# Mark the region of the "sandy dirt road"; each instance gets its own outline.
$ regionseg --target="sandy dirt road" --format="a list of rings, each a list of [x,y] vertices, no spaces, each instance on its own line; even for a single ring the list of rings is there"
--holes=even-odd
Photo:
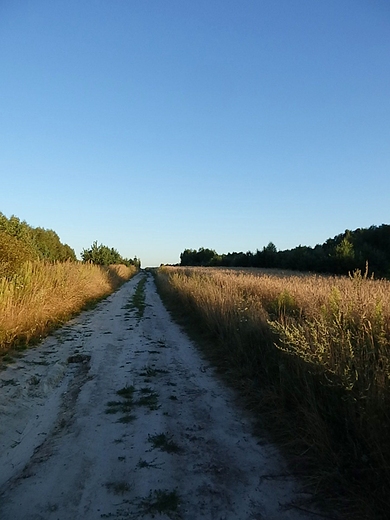
[[[195,347],[173,322],[158,297],[152,275],[141,272],[93,310],[84,313],[48,338],[37,348],[29,351],[0,375],[0,519],[5,520],[72,520],[176,518],[186,520],[281,520],[310,519],[312,515],[290,507],[291,501],[300,501],[299,487],[289,475],[275,447],[252,436],[250,420],[237,409],[232,392],[220,382],[207,362],[201,358]],[[142,318],[131,304],[135,288],[145,276],[146,307]]]

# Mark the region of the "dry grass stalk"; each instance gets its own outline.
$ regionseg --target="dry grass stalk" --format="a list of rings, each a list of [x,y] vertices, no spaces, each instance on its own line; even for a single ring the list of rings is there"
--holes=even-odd
[[[390,281],[372,280],[358,272],[349,277],[319,276],[257,269],[182,268],[165,267],[158,270],[158,283],[163,293],[180,302],[209,332],[214,341],[213,355],[252,397],[256,388],[259,407],[268,412],[276,428],[283,429],[286,435],[284,441],[306,455],[295,459],[297,469],[316,473],[313,478],[319,488],[325,489],[332,482],[364,499],[359,505],[362,518],[386,518],[390,502],[386,491],[390,484],[390,447],[388,441],[390,425]]]
[[[56,263],[48,263],[41,261],[35,262],[26,262],[16,274],[8,278],[0,278],[0,352],[5,352],[12,346],[19,343],[26,344],[43,336],[54,327],[62,323],[91,303],[111,293],[136,272],[136,268],[120,265],[105,267],[74,262]]]

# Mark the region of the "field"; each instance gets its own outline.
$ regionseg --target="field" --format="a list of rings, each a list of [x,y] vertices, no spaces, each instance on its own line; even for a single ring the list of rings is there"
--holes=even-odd
[[[29,344],[38,341],[54,328],[60,325],[82,309],[112,292],[133,275],[137,270],[134,266],[114,265],[105,267],[79,262],[58,262],[30,261],[23,264],[17,272],[8,277],[4,276],[0,278],[0,363],[8,362],[10,356],[9,352],[11,348],[24,348]]]
[[[291,467],[308,482],[309,487],[335,499],[335,507],[340,511],[341,503],[354,518],[387,518],[390,502],[389,491],[390,479],[390,358],[389,351],[390,329],[390,281],[370,279],[358,270],[349,277],[318,276],[259,269],[248,270],[238,269],[161,267],[156,277],[160,293],[178,318],[206,336],[208,354],[222,370],[228,380],[241,390],[249,407],[262,418],[262,422],[288,453]]]

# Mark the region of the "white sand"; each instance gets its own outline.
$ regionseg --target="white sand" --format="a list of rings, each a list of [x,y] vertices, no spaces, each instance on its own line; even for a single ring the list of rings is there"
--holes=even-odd
[[[137,318],[135,310],[124,309],[144,273],[140,273],[92,311],[85,312],[0,374],[0,520],[63,520],[113,518],[160,518],[234,520],[289,520],[314,518],[288,505],[300,500],[299,487],[287,470],[276,448],[252,436],[250,420],[236,406],[233,393],[221,383],[190,341],[171,320],[157,295],[151,275],[147,275],[145,313],[142,319]],[[134,402],[148,394],[145,386],[158,393],[157,408],[139,404],[134,406],[135,419],[128,423],[117,422],[125,413],[108,414],[108,401],[125,401],[115,393],[127,385],[135,385]],[[153,494],[157,489],[167,493],[175,492],[180,502],[176,513],[157,513],[151,506],[157,495]],[[162,433],[180,448],[179,452],[169,453],[153,447],[150,437]],[[68,358],[76,353],[86,357],[74,358],[75,363],[67,363]]]

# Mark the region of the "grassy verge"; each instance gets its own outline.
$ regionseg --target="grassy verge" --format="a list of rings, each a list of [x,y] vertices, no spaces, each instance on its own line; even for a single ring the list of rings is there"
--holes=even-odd
[[[49,332],[66,321],[72,316],[116,290],[123,283],[136,273],[136,268],[122,265],[114,265],[107,267],[75,262],[53,263],[39,262],[26,262],[19,270],[18,273],[10,277],[0,278],[0,354],[4,358],[11,348],[22,347],[38,341]]]
[[[257,270],[252,271],[196,268],[159,268],[156,279],[160,293],[174,314],[199,334],[201,329],[208,354],[224,372],[227,379],[242,391],[248,403],[289,455],[291,466],[320,496],[332,497],[335,501],[327,501],[346,517],[370,519],[387,519],[390,502],[390,444],[388,440],[390,428],[390,305],[389,296],[390,282],[369,280],[357,272],[350,278],[301,275]]]

